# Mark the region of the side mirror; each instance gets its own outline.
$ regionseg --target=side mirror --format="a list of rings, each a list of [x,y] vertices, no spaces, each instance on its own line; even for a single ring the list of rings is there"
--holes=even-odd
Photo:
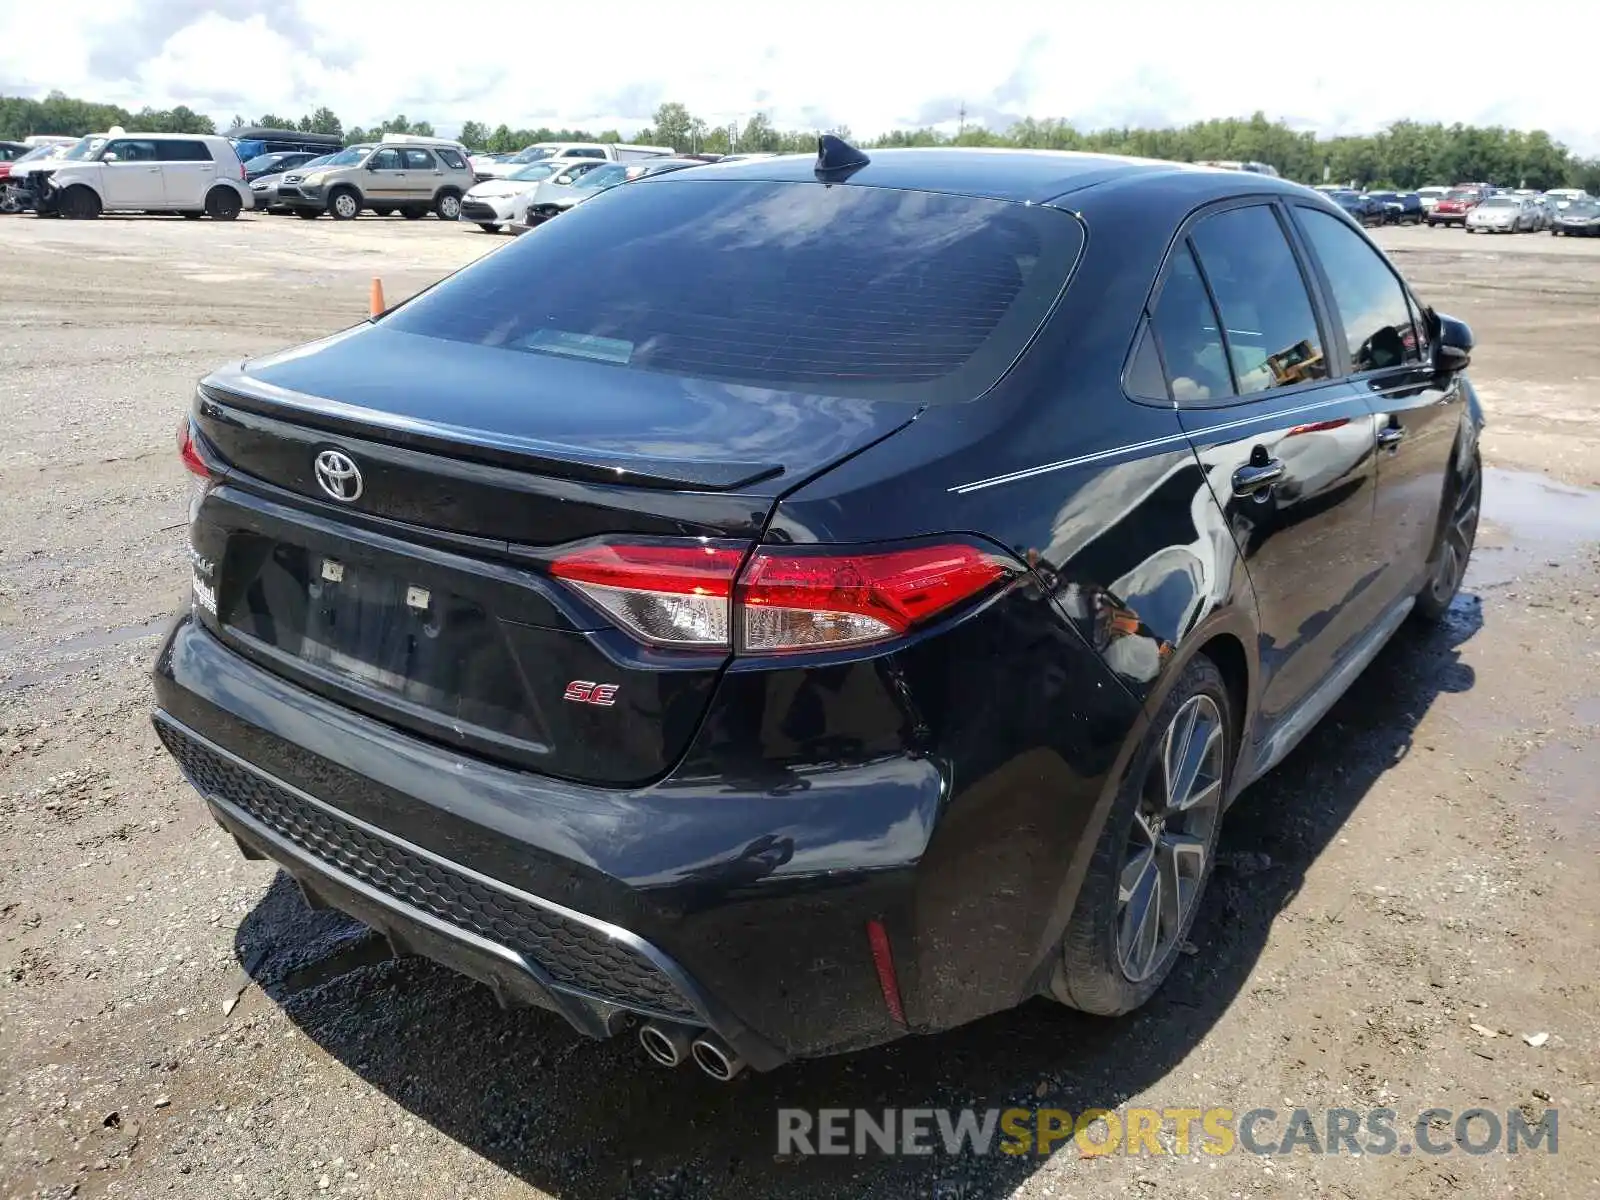
[[[1436,313],[1429,309],[1432,339],[1434,367],[1439,371],[1452,373],[1462,371],[1469,365],[1474,344],[1474,338],[1469,326],[1464,322],[1446,315]]]

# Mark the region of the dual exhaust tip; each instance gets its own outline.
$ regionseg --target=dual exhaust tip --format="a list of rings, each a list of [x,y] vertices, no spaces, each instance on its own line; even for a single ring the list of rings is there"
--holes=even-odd
[[[667,1067],[677,1067],[691,1059],[707,1075],[719,1082],[728,1083],[746,1067],[745,1061],[717,1035],[706,1031],[697,1032],[685,1026],[651,1021],[640,1027],[639,1040],[647,1055],[658,1064]]]

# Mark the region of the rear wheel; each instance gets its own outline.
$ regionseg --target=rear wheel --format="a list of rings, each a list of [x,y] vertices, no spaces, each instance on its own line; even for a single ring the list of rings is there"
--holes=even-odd
[[[237,193],[231,188],[219,186],[211,189],[206,198],[206,214],[215,220],[230,221],[236,219],[242,209],[242,203]]]
[[[1429,563],[1428,579],[1416,599],[1414,614],[1426,623],[1436,623],[1442,620],[1460,589],[1473,551],[1481,506],[1482,480],[1481,458],[1475,449],[1464,469],[1454,476],[1446,495],[1444,516]]]
[[[328,206],[330,214],[336,220],[351,220],[356,218],[360,211],[360,200],[352,189],[344,188],[336,191],[330,196]]]
[[[395,210],[391,207],[386,206],[384,207],[375,207],[371,210],[373,214],[381,218],[391,216]]]
[[[455,221],[460,218],[461,202],[459,195],[454,192],[444,192],[437,197],[434,207],[435,213],[440,220]]]
[[[408,220],[415,220],[420,219],[426,216],[428,211],[426,208],[411,207],[407,207],[401,210],[403,217]]]
[[[70,220],[88,220],[98,218],[102,211],[102,204],[97,194],[87,187],[73,186],[68,188],[57,202],[56,207],[62,216]]]
[[[1200,654],[1190,661],[1143,737],[1095,849],[1062,943],[1061,956],[1051,982],[1051,993],[1068,1006],[1099,1015],[1119,1015],[1145,1004],[1169,974],[1195,918],[1213,863],[1227,784],[1234,756],[1230,697],[1223,676],[1211,660]]]

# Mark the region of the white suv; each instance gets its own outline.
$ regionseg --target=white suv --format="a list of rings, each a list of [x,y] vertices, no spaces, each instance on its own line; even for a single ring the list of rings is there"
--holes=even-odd
[[[221,136],[154,133],[128,133],[115,128],[107,133],[87,135],[59,158],[39,161],[26,180],[37,215],[89,220],[109,211],[176,212],[193,219],[203,215],[230,221],[252,204],[243,167],[231,143]]]

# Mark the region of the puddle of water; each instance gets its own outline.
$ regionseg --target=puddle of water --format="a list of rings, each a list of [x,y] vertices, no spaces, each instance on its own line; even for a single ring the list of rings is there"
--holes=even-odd
[[[1587,544],[1600,542],[1600,490],[1571,487],[1538,473],[1500,468],[1485,468],[1482,507],[1482,527],[1466,580],[1469,587],[1496,587],[1547,568],[1552,563],[1563,564],[1574,558]]]

